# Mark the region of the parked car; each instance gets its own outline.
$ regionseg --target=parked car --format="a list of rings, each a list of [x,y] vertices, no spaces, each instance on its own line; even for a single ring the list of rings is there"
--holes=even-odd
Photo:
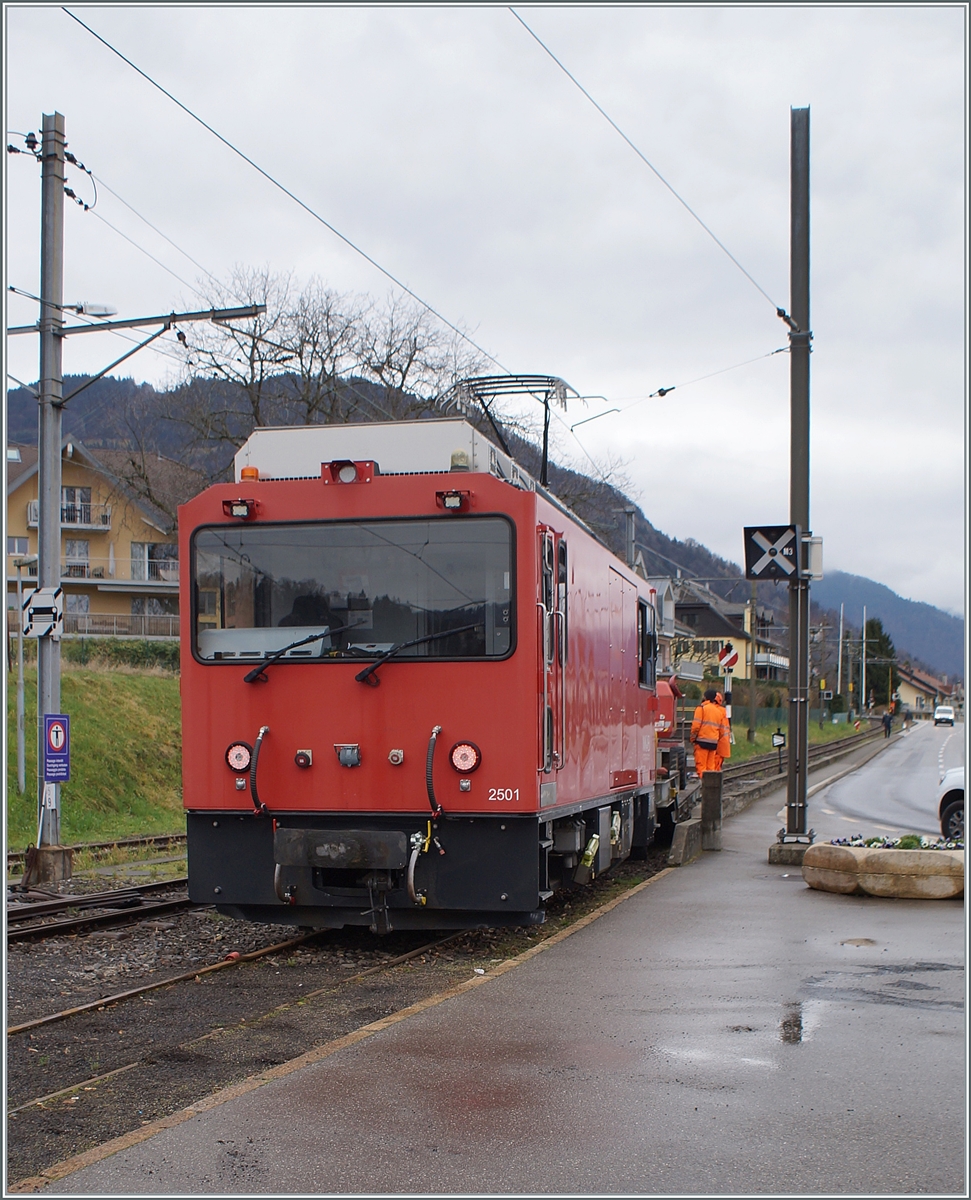
[[[963,766],[948,770],[941,779],[939,794],[939,812],[942,834],[948,839],[964,839],[964,802],[965,770]]]
[[[935,726],[944,724],[953,726],[955,718],[954,709],[950,706],[940,705],[935,708],[934,717],[934,722]]]

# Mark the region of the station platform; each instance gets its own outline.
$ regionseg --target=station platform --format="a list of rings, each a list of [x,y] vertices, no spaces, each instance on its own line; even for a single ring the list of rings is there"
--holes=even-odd
[[[967,1194],[964,980],[965,921],[962,901],[923,902],[834,895],[807,889],[798,869],[767,865],[785,795],[775,791],[724,824],[722,848],[685,867],[667,870],[599,918],[503,972],[290,1073],[190,1116],[47,1187],[46,1192],[71,1195],[568,1194],[608,1195]]]

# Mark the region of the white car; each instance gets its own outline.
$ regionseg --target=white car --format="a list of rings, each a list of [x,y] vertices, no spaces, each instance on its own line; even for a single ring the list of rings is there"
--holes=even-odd
[[[939,794],[939,815],[942,833],[945,838],[964,841],[964,802],[965,770],[963,766],[948,770],[941,780]]]
[[[955,716],[953,707],[941,705],[935,708],[934,717],[934,722],[935,726],[942,724],[954,726]]]

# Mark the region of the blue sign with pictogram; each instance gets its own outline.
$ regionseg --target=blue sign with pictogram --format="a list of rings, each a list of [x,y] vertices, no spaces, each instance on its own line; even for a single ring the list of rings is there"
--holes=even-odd
[[[70,778],[70,718],[63,714],[44,714],[44,781],[54,783],[67,782]]]

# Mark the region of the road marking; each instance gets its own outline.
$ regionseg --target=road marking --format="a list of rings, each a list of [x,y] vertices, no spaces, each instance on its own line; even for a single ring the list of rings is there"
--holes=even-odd
[[[190,1106],[46,1168],[36,1176],[26,1178],[8,1187],[10,1194],[35,1192],[67,1176],[150,1139],[165,1130],[176,1127],[227,1102],[245,1095],[305,1067],[314,1065],[338,1052],[420,1013],[482,985],[516,967],[589,925],[622,903],[677,870],[668,866],[648,879],[602,905],[576,922],[511,959],[506,960],[484,975],[473,975],[470,979],[315,1048],[296,1058],[217,1091]]]
[[[939,748],[938,757],[938,766],[939,774],[942,779],[945,772],[944,761],[944,754],[946,746],[955,735],[953,727],[951,731]]]

